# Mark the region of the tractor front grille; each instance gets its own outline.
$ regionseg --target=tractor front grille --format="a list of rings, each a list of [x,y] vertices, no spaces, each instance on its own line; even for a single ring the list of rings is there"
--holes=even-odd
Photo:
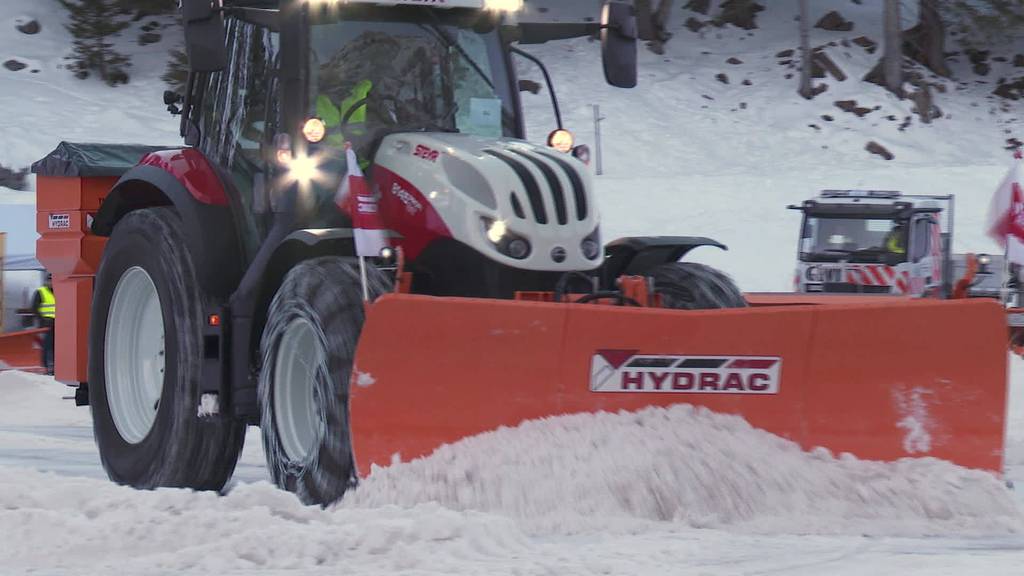
[[[582,179],[569,162],[550,153],[510,148],[503,150],[488,149],[485,153],[502,161],[514,171],[524,186],[534,220],[539,224],[548,224],[549,218],[543,196],[547,194],[555,211],[554,217],[559,225],[569,224],[570,210],[567,194],[558,175],[558,170],[564,171],[571,185],[576,217],[580,222],[586,219],[588,212],[586,193]],[[526,165],[534,165],[543,176],[543,184]],[[525,215],[520,208],[516,210],[517,216],[525,219]],[[518,204],[518,200],[513,194],[513,205]]]

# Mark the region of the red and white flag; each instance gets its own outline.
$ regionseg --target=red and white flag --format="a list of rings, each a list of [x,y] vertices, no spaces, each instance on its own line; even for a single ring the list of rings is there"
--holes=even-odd
[[[988,235],[1003,247],[1010,262],[1024,265],[1024,168],[1019,151],[1015,156],[1015,161],[993,197],[990,205],[988,217]]]
[[[336,196],[335,201],[339,208],[351,217],[356,246],[357,255],[363,257],[377,257],[382,249],[388,246],[388,242],[383,221],[380,215],[378,197],[371,191],[353,150],[350,145],[346,146],[347,175],[343,179]]]

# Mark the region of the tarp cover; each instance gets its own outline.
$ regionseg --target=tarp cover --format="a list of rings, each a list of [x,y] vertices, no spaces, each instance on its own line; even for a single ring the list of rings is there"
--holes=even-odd
[[[39,175],[48,176],[82,177],[105,176],[120,176],[137,164],[142,157],[151,152],[179,148],[181,146],[154,146],[126,144],[75,143],[61,142],[51,153],[31,166],[31,171]]]

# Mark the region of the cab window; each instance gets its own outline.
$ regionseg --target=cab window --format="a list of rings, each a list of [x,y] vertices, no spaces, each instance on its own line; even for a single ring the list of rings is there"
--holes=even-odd
[[[930,245],[931,228],[932,224],[929,218],[916,220],[913,235],[913,243],[912,258],[915,263],[928,256]]]

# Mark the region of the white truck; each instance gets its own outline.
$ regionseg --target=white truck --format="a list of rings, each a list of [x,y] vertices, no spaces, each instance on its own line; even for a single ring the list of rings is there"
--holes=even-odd
[[[895,191],[869,190],[823,190],[818,197],[788,207],[803,213],[794,283],[794,291],[802,293],[840,293],[898,295],[916,297],[952,298],[959,283],[965,290],[964,296],[1001,298],[1007,303],[1014,298],[1020,306],[1018,273],[1008,274],[1002,256],[952,254],[954,199],[953,195],[908,195]]]

